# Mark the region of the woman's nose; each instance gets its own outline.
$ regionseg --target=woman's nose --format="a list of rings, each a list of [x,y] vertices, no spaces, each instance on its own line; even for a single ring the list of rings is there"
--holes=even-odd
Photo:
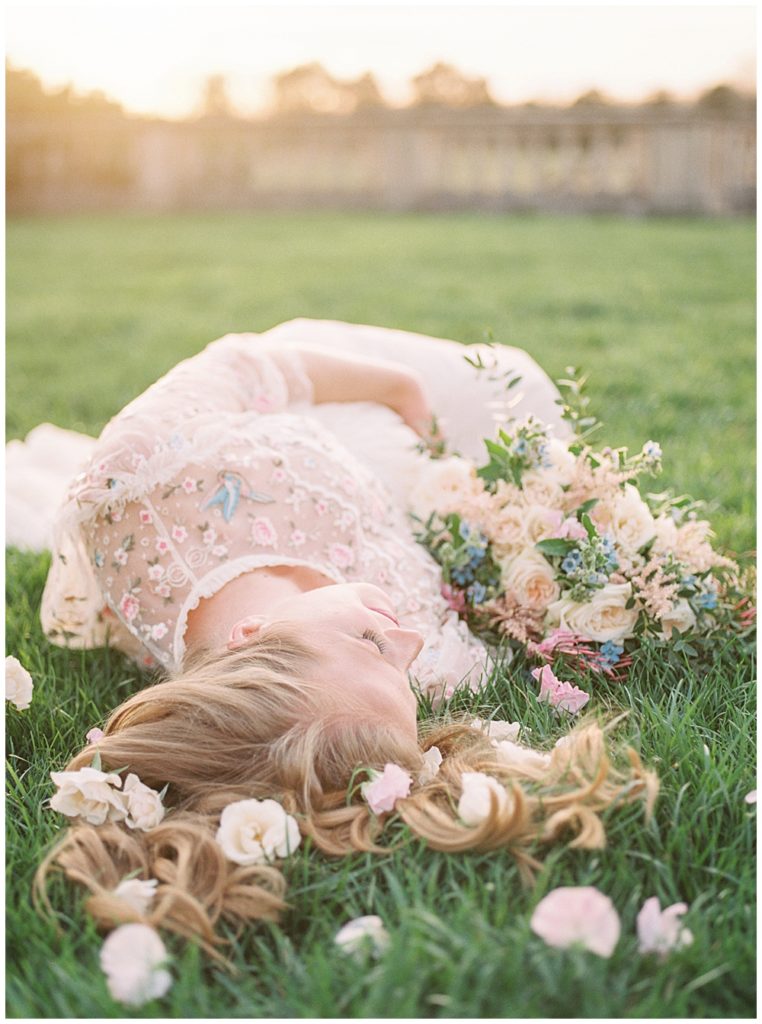
[[[416,630],[395,628],[384,630],[384,637],[388,644],[388,660],[396,667],[403,671],[407,670],[422,648],[424,641],[422,634]]]

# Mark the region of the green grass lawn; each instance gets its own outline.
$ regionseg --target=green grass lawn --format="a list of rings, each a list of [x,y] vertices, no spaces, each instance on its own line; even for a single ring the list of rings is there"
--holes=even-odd
[[[387,325],[470,342],[493,338],[528,350],[553,377],[571,363],[588,370],[594,409],[605,423],[600,442],[635,447],[652,437],[665,449],[665,472],[658,484],[708,500],[721,547],[743,553],[754,546],[754,228],[752,222],[479,216],[303,214],[295,215],[88,217],[10,221],[7,236],[7,437],[21,436],[42,420],[96,434],[111,415],[176,362],[227,331],[262,330],[297,315]],[[450,856],[434,853],[410,838],[387,859],[360,855],[332,862],[303,847],[286,865],[291,908],[280,926],[254,925],[236,942],[232,956],[241,973],[234,978],[172,941],[174,986],[167,996],[132,1015],[150,1017],[442,1016],[447,1017],[750,1017],[754,1015],[754,810],[742,798],[755,784],[753,665],[739,643],[727,643],[700,667],[643,655],[624,685],[579,678],[594,694],[594,708],[631,710],[619,732],[661,773],[663,791],[649,827],[633,807],[611,816],[606,851],[552,851],[534,891],[523,889],[509,854]],[[37,617],[48,557],[8,551],[7,648],[34,674],[36,695],[29,711],[8,710],[7,894],[8,1014],[14,1017],[124,1017],[125,1009],[109,999],[97,960],[100,940],[81,909],[81,894],[56,884],[61,931],[30,908],[30,882],[36,864],[62,822],[41,804],[51,793],[48,771],[61,768],[83,742],[85,732],[145,681],[121,656],[105,651],[78,653],[52,648],[42,639]],[[527,927],[532,908],[548,889],[593,884],[610,896],[622,917],[623,934],[612,960],[548,949]],[[462,699],[463,707],[521,721],[537,746],[550,745],[565,728],[537,703],[520,658],[479,697]],[[635,914],[651,894],[665,904],[686,900],[695,943],[662,963],[636,954]],[[332,948],[333,935],[351,916],[379,913],[392,935],[392,946],[379,962],[356,964]]]

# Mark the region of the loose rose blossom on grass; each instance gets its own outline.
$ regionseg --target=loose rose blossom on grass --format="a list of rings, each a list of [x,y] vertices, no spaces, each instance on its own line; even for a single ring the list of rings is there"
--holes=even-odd
[[[404,769],[393,763],[387,763],[382,773],[371,771],[371,781],[362,784],[360,788],[362,796],[368,804],[372,812],[377,815],[393,810],[397,800],[408,796],[412,785],[412,778]]]
[[[144,831],[148,831],[158,825],[164,817],[165,812],[159,793],[140,782],[138,776],[134,774],[128,774],[123,789],[123,794],[127,813],[126,824],[130,827]]]
[[[757,800],[757,790],[753,789],[745,795],[744,800],[747,804],[756,804]]]
[[[88,766],[72,772],[51,772],[51,778],[58,789],[50,801],[50,808],[70,817],[82,817],[88,824],[101,825],[106,821],[117,822],[123,821],[127,816],[128,811],[122,794],[112,787],[121,787],[121,780],[118,774],[104,772]]]
[[[19,711],[28,709],[31,703],[34,684],[31,676],[15,657],[9,655],[6,659],[6,700],[11,701]]]
[[[637,916],[636,926],[639,943],[639,952],[643,954],[655,953],[663,958],[670,952],[690,945],[693,941],[693,935],[689,929],[682,927],[680,919],[688,910],[686,903],[676,903],[661,911],[659,897],[652,897],[646,900]]]
[[[336,935],[334,941],[343,952],[352,955],[362,954],[363,950],[368,950],[375,957],[379,957],[389,945],[390,937],[380,917],[376,915],[368,915],[353,919],[343,926]]]
[[[107,977],[107,985],[112,998],[127,1005],[139,1007],[152,999],[163,996],[171,987],[172,977],[164,967],[168,957],[166,949],[157,932],[146,924],[130,923],[116,928],[105,941],[100,952],[101,967]]]
[[[231,803],[223,811],[215,838],[229,860],[242,865],[265,863],[274,859],[285,857],[296,850],[302,838],[296,820],[284,810],[281,804],[272,799],[259,800],[250,799]]]
[[[540,668],[536,668],[531,671],[532,677],[540,682],[540,689],[537,700],[547,702],[553,707],[575,714],[585,706],[590,698],[589,694],[568,682],[557,679],[549,665],[545,665]]]
[[[92,744],[96,743],[103,738],[104,734],[103,730],[97,727],[94,727],[87,732],[86,737],[88,744]]]
[[[474,718],[470,723],[472,728],[478,729],[486,734],[494,743],[503,740],[509,740],[514,742],[519,739],[520,729],[520,724],[516,722],[511,723],[504,721],[492,719],[490,720],[483,720],[479,718]]]
[[[531,772],[544,771],[550,766],[551,759],[550,754],[522,746],[508,739],[493,742],[498,761],[512,768],[527,769]]]
[[[499,812],[505,810],[509,804],[509,796],[505,788],[497,779],[484,773],[478,772],[464,772],[461,776],[462,793],[458,805],[458,815],[466,825],[475,826],[480,824],[487,819],[494,804]]]
[[[135,909],[139,914],[144,915],[148,912],[149,907],[155,896],[155,890],[159,883],[157,879],[142,880],[137,878],[129,878],[122,881],[114,890],[114,895],[122,899]]]
[[[551,947],[566,948],[578,945],[604,958],[609,958],[613,953],[620,935],[620,924],[619,917],[610,899],[594,887],[560,887],[553,890],[539,902],[530,920],[530,928]]]

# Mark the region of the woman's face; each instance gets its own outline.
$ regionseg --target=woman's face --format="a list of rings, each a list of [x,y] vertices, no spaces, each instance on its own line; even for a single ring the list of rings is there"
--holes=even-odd
[[[416,699],[407,679],[407,670],[423,646],[423,636],[414,630],[400,628],[392,602],[382,590],[369,583],[331,585],[304,592],[274,604],[267,613],[240,620],[232,628],[229,645],[234,647],[246,642],[263,626],[278,623],[295,625],[303,637],[318,654],[317,680],[339,712],[346,708],[359,706],[383,720],[416,734]]]

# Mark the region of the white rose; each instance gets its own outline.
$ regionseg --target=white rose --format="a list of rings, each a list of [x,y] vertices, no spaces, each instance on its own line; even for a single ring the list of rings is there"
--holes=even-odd
[[[411,511],[425,521],[433,511],[442,514],[458,510],[465,498],[473,496],[482,490],[482,486],[476,477],[473,466],[467,461],[455,456],[447,458],[429,461],[425,466],[418,481],[411,490],[409,501]]]
[[[77,771],[67,772],[51,772],[51,778],[58,789],[50,801],[51,808],[69,817],[81,817],[90,824],[100,825],[107,821],[123,821],[128,814],[122,794],[114,790],[112,786],[121,787],[121,778],[116,774],[109,774],[91,767],[85,767]]]
[[[342,927],[336,935],[334,941],[344,953],[355,955],[362,952],[364,948],[369,948],[373,956],[377,957],[383,953],[389,945],[390,937],[380,917],[376,915],[367,915],[352,920]]]
[[[540,469],[526,472],[522,475],[522,491],[526,505],[534,504],[552,508],[560,508],[563,496],[562,490],[553,473],[547,470]]]
[[[478,772],[464,772],[461,776],[462,793],[458,805],[458,815],[465,824],[474,826],[480,824],[489,816],[493,801],[491,795],[495,796],[498,811],[502,811],[508,807],[509,801],[508,793],[498,780],[484,773]]]
[[[141,915],[145,915],[155,896],[155,890],[159,883],[157,879],[142,880],[137,878],[124,879],[113,891],[113,894],[126,902]]]
[[[594,594],[590,601],[583,603],[577,603],[568,598],[562,598],[549,606],[548,611],[549,624],[573,631],[588,639],[599,642],[618,641],[631,637],[639,614],[636,608],[627,609],[625,606],[632,595],[632,589],[629,583],[618,584],[608,583]]]
[[[124,784],[123,792],[128,815],[125,823],[130,827],[144,831],[148,831],[158,825],[164,817],[165,812],[159,793],[140,782],[138,776],[134,774],[129,774]]]
[[[232,803],[223,810],[218,831],[215,838],[229,859],[239,864],[246,865],[264,863],[277,857],[284,857],[294,852],[299,845],[301,838],[297,822],[277,801],[270,799],[261,800],[249,799]]]
[[[656,523],[648,507],[641,497],[636,487],[631,484],[626,484],[623,491],[619,491],[613,498],[598,502],[591,511],[591,518],[601,533],[609,532],[613,537],[616,545],[627,552],[634,553],[655,536],[657,532]]]
[[[33,683],[31,676],[15,657],[9,655],[6,659],[6,700],[10,700],[18,710],[25,710],[29,708],[32,699]]]
[[[109,992],[114,999],[131,1006],[140,1006],[152,999],[163,996],[171,987],[172,979],[168,971],[162,968],[168,958],[166,949],[157,932],[145,924],[131,923],[116,928],[108,937],[101,948],[100,959],[101,968],[106,975]]]
[[[661,618],[660,623],[662,630],[662,637],[666,639],[671,638],[672,628],[677,628],[680,633],[692,630],[696,624],[696,617],[687,600],[683,599],[679,599],[675,604],[669,613]]]
[[[508,740],[515,741],[518,739],[520,731],[520,724],[516,722],[511,723],[494,719],[486,721],[475,717],[470,723],[472,728],[476,728],[485,733],[492,741]]]
[[[549,562],[540,553],[531,548],[525,548],[520,554],[501,563],[501,581],[504,591],[513,593],[522,606],[540,610],[544,609],[559,598],[560,588],[555,579],[555,571]]]
[[[550,438],[547,443],[546,456],[551,465],[544,470],[559,485],[569,485],[573,480],[576,461],[574,456],[570,453],[566,444],[556,438]]]
[[[494,744],[499,761],[507,766],[515,768],[544,771],[549,767],[551,759],[549,754],[533,750],[519,745],[508,739],[503,739]]]

